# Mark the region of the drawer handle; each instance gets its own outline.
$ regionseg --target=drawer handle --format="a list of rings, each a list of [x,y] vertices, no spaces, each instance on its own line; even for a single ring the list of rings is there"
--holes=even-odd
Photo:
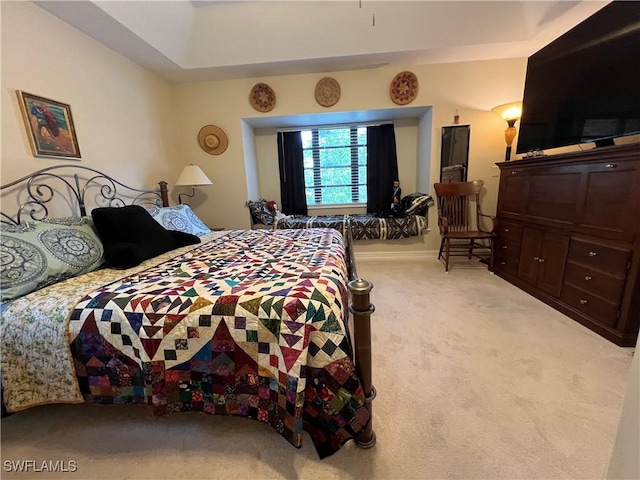
[[[508,247],[509,246],[505,245],[501,248],[506,249],[508,249]]]
[[[584,277],[585,281],[589,281],[593,278],[589,275],[587,275]]]
[[[580,302],[581,305],[584,305],[588,303],[588,301],[584,299],[581,299]]]
[[[502,265],[506,265],[506,262],[503,261],[499,263]]]
[[[605,167],[608,168],[617,168],[617,164],[612,164],[611,162],[610,164],[606,164]]]
[[[591,257],[595,257],[597,254],[597,252],[591,251],[589,253],[590,258]]]
[[[544,258],[539,258],[538,261],[540,263],[544,263],[545,259],[544,261]]]
[[[537,262],[539,261],[539,257],[535,256],[534,255],[533,260]]]
[[[506,233],[508,233],[510,230],[507,228],[505,228],[504,231]]]
[[[512,176],[513,175],[516,175],[517,173],[517,171],[511,171]]]

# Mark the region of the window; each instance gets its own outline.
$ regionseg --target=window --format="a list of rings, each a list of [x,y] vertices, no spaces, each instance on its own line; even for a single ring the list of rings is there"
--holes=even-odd
[[[366,174],[367,156],[367,128],[355,125],[346,127],[308,130],[301,131],[304,165],[305,190],[307,205],[312,206],[363,203],[367,203],[367,178]]]

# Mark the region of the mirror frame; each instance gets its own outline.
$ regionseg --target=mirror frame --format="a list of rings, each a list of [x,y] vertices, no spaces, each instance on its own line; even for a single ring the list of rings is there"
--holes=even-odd
[[[441,158],[440,167],[440,183],[463,182],[467,181],[470,133],[470,125],[442,126]]]

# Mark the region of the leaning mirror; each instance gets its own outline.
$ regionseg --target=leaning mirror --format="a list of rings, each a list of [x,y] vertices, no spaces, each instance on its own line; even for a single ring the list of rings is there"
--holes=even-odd
[[[440,182],[443,183],[467,181],[468,157],[469,148],[470,126],[468,125],[442,126],[441,166],[440,173]]]

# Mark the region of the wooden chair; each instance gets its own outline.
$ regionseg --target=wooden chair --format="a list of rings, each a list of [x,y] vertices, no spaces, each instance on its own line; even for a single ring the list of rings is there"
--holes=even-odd
[[[495,217],[482,214],[479,201],[479,196],[484,184],[482,180],[468,182],[446,183],[434,183],[437,198],[438,222],[440,233],[442,238],[438,256],[439,261],[442,257],[444,252],[445,270],[449,272],[449,262],[450,256],[467,256],[470,260],[472,256],[487,259],[489,271],[493,272],[494,243],[497,227],[497,221]],[[492,224],[490,230],[484,230],[481,221],[482,217],[490,219]],[[475,216],[471,211],[475,201]]]

